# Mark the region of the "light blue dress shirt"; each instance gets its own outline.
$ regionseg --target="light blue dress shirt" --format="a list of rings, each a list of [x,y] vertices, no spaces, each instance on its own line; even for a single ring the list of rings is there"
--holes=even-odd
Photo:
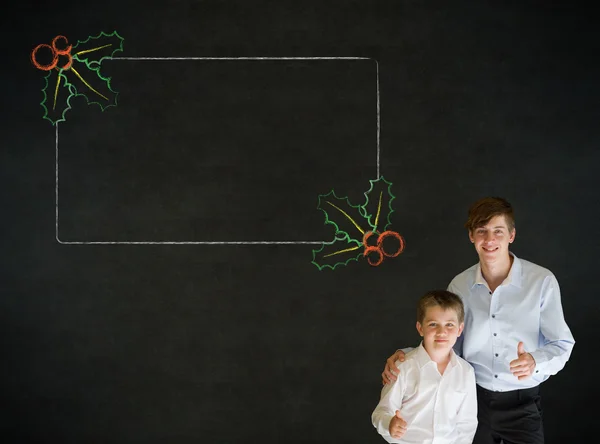
[[[465,306],[465,325],[463,333],[455,345],[455,352],[473,366],[477,384],[491,391],[505,391],[535,387],[562,369],[569,358],[575,342],[571,332],[564,319],[558,282],[552,272],[535,264],[518,258],[512,253],[514,259],[510,272],[501,285],[492,293],[482,275],[479,263],[456,276],[447,288],[461,297]],[[510,371],[509,363],[517,357],[518,341],[523,341],[525,351],[531,353],[537,364],[531,377],[519,381]]]

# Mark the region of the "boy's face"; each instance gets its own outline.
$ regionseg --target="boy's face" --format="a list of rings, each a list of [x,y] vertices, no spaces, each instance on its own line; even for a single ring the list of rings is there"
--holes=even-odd
[[[426,349],[431,352],[440,351],[449,351],[454,345],[457,339],[463,331],[464,323],[459,323],[456,311],[452,309],[445,310],[439,306],[427,307],[423,323],[417,322],[417,329],[423,338],[423,343]]]
[[[487,264],[492,264],[499,260],[503,260],[509,257],[509,244],[514,241],[516,230],[509,231],[504,215],[494,216],[485,226],[476,228],[469,233],[469,238],[474,245],[481,262]]]

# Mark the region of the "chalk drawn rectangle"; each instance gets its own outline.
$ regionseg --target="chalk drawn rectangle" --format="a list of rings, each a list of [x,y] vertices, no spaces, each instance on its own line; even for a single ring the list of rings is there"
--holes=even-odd
[[[316,209],[318,195],[335,188],[337,195],[347,195],[359,203],[370,179],[379,176],[379,86],[377,61],[370,59],[348,58],[303,59],[299,58],[262,59],[148,58],[124,58],[105,61],[107,73],[119,94],[118,106],[102,112],[95,106],[87,106],[83,99],[76,98],[65,122],[56,131],[56,237],[60,243],[93,244],[165,243],[171,244],[320,243],[322,238],[330,239],[330,227],[324,228],[323,214]]]

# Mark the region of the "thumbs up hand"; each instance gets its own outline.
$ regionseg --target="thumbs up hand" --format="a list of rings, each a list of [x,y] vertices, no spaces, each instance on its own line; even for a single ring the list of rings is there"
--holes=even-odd
[[[517,352],[518,358],[510,362],[510,369],[513,374],[520,380],[530,377],[534,370],[536,365],[535,360],[531,354],[525,351],[523,342],[519,342],[517,348]]]
[[[390,434],[393,438],[399,439],[403,437],[406,432],[407,428],[407,423],[402,416],[400,411],[396,409],[395,415],[393,416],[389,426],[389,430]]]

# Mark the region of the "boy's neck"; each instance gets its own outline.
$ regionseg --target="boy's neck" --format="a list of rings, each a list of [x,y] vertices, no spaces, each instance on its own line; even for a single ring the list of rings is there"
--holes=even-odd
[[[487,263],[480,261],[481,272],[491,291],[493,292],[506,278],[510,272],[511,267],[514,260],[512,255],[508,254],[505,259],[496,263]]]
[[[434,361],[437,365],[437,367],[440,374],[443,374],[447,366],[450,361],[452,353],[452,349],[448,350],[450,351],[435,352],[428,350],[423,343],[423,346],[425,350],[433,362]]]

